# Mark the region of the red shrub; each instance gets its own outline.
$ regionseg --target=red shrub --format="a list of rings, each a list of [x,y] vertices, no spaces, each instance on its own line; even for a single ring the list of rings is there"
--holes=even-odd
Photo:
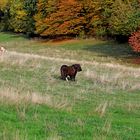
[[[135,52],[140,52],[140,30],[136,32],[135,32],[131,35],[129,39],[129,43],[132,48]]]

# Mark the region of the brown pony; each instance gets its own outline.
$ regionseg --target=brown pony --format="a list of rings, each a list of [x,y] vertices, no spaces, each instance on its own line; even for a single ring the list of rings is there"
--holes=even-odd
[[[61,78],[64,80],[67,80],[68,82],[68,79],[75,81],[75,79],[77,72],[83,71],[82,70],[82,69],[80,65],[81,64],[74,64],[70,66],[64,65],[62,65],[60,69],[61,74]]]

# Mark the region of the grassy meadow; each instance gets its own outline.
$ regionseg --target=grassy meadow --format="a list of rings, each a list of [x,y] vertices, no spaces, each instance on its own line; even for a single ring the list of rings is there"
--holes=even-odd
[[[131,50],[127,44],[118,44],[112,41],[103,41],[95,39],[81,39],[58,41],[47,41],[35,38],[30,40],[22,35],[20,35],[5,33],[0,33],[0,45],[4,46],[8,51],[0,55],[0,140],[140,140],[140,65],[135,65],[130,62],[133,62]],[[63,64],[72,64],[74,63],[80,63],[83,70],[77,74],[76,80],[75,82],[67,81],[60,80],[60,66]]]

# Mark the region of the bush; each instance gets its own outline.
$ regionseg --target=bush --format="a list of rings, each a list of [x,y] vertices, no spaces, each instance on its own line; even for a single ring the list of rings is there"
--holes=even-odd
[[[140,30],[136,32],[135,32],[131,35],[129,39],[129,43],[132,48],[134,51],[135,52],[140,52]]]

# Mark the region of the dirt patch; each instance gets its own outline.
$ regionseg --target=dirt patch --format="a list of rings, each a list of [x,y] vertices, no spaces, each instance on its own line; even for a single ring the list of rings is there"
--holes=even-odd
[[[66,44],[76,43],[80,41],[77,39],[69,38],[65,38],[67,39],[54,39],[47,41],[49,40],[39,40],[40,42],[47,45],[48,44],[54,46],[54,45],[57,46],[61,45]]]
[[[140,64],[140,57],[139,57],[132,59],[131,63],[136,64]]]

